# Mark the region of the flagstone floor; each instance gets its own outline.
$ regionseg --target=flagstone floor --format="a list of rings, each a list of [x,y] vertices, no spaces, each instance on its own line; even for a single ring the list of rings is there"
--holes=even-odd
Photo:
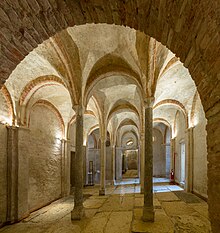
[[[61,199],[39,210],[32,213],[29,217],[18,223],[1,228],[0,233],[131,233],[129,232],[137,233],[141,232],[150,233],[203,233],[210,232],[210,223],[208,217],[208,210],[207,203],[194,195],[189,193],[185,193],[179,186],[173,185],[166,183],[154,183],[154,199],[155,219],[155,223],[147,223],[142,221],[142,208],[144,201],[143,194],[140,194],[140,186],[136,183],[130,185],[127,179],[123,185],[113,186],[108,186],[106,192],[106,196],[98,196],[98,187],[88,187],[84,188],[84,198],[85,216],[83,220],[79,221],[71,221],[71,217],[70,213],[73,208],[73,196]]]

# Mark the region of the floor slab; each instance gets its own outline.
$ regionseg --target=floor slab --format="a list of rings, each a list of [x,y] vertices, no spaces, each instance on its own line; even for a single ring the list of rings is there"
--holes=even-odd
[[[152,233],[167,233],[171,232],[184,233],[205,233],[210,231],[210,223],[208,217],[208,210],[207,203],[201,200],[197,201],[197,197],[185,194],[177,194],[171,191],[174,186],[156,184],[154,187],[158,192],[153,193],[153,199],[155,214],[155,222],[151,223],[142,222],[142,216],[144,201],[144,195],[137,192],[140,188],[140,185],[134,184],[129,184],[118,186],[108,186],[106,190],[106,196],[99,196],[99,186],[87,187],[83,189],[84,197],[85,217],[79,221],[71,221],[71,211],[74,206],[74,201],[72,196],[58,200],[43,208],[30,214],[30,216],[19,223],[4,227],[0,229],[0,233],[88,233],[135,233],[139,232]],[[164,190],[167,192],[159,192]]]

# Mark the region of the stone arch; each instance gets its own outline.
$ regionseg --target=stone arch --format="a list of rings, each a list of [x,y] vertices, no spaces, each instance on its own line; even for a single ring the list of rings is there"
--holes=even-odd
[[[92,91],[93,87],[99,83],[99,82],[105,78],[110,77],[115,75],[119,75],[124,77],[128,79],[138,87],[138,91],[140,94],[140,96],[143,96],[142,85],[141,80],[139,74],[137,74],[125,60],[119,57],[112,54],[108,54],[98,60],[91,70],[88,78],[86,84],[84,94],[84,106],[86,106],[89,100],[91,91]]]
[[[65,84],[59,77],[52,75],[48,75],[46,76],[42,76],[35,79],[29,82],[23,89],[20,95],[19,101],[20,107],[25,101],[25,100],[32,90],[34,90],[35,93],[40,87],[44,85],[48,85],[55,84],[62,85],[66,88]]]
[[[178,107],[182,112],[185,118],[186,122],[186,124],[187,128],[189,124],[188,119],[188,113],[184,105],[178,101],[176,100],[170,99],[167,99],[163,100],[159,102],[155,105],[154,105],[153,109],[155,109],[163,105],[173,105]]]
[[[133,125],[138,129],[139,128],[137,124],[131,119],[126,118],[121,122],[120,123],[120,124],[117,129],[117,130],[121,128],[122,126],[129,125]]]
[[[219,96],[218,94],[220,86],[219,77],[219,68],[220,62],[219,58],[220,46],[219,28],[220,14],[220,4],[218,0],[208,1],[136,1],[134,2],[117,0],[113,1],[98,2],[92,0],[87,3],[83,1],[72,1],[58,0],[54,2],[38,0],[32,2],[32,4],[26,2],[14,2],[3,0],[1,3],[1,27],[0,31],[1,51],[0,61],[1,65],[0,72],[0,85],[3,85],[12,71],[25,56],[45,40],[69,26],[79,25],[87,23],[104,23],[120,25],[125,25],[144,32],[163,44],[176,54],[188,69],[197,86],[208,121],[207,129],[208,133],[209,187],[209,208],[213,231],[218,231],[220,213],[216,211],[216,203],[220,203],[220,197],[214,194],[220,192],[217,180],[213,178],[220,169],[220,165],[216,165],[219,155],[219,127],[217,127],[219,122]],[[217,141],[213,140],[213,135],[216,135]]]
[[[164,124],[169,128],[171,128],[171,124],[165,119],[161,118],[155,118],[154,117],[153,122],[160,122]]]
[[[111,118],[115,113],[119,112],[123,112],[125,110],[133,112],[139,117],[140,117],[138,110],[134,105],[127,101],[123,100],[120,100],[116,102],[110,111],[107,117],[107,126]]]
[[[53,86],[62,86],[69,91],[68,92],[70,95],[70,91],[67,89],[65,83],[58,77],[53,75],[48,75],[46,76],[42,76],[35,79],[29,82],[23,89],[20,95],[19,102],[19,107],[17,111],[18,111],[19,119],[19,123],[24,124],[24,126],[27,122],[27,117],[28,113],[27,109],[28,109],[33,95],[39,90],[44,87]],[[71,100],[72,102],[72,98],[70,98]]]
[[[129,131],[128,133],[128,131],[124,132],[121,136],[121,143],[120,143],[122,146],[122,142],[123,138],[126,134],[131,133],[135,136],[137,143],[138,146],[139,144],[139,142],[137,133],[133,130]]]

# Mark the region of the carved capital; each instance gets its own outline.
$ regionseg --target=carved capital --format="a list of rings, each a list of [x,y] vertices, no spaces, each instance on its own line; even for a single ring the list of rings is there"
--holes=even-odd
[[[85,110],[83,106],[81,105],[75,105],[72,107],[76,114],[77,115],[83,116],[81,115],[83,115]]]
[[[154,97],[148,97],[144,99],[144,104],[145,108],[153,108],[153,106],[155,99]]]

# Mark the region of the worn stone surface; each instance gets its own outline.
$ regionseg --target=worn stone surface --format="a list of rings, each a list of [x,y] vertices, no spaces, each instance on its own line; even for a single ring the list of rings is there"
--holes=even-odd
[[[132,225],[132,232],[149,232],[149,233],[153,232],[164,233],[173,232],[173,224],[169,218],[165,213],[164,210],[155,210],[155,218],[154,223],[150,223],[144,222],[141,220],[142,215],[142,211],[141,211],[138,209],[136,209],[135,214],[135,218]]]
[[[13,100],[10,108],[14,110],[14,122],[19,122],[26,109],[31,110],[26,105],[33,103],[33,99],[29,101],[39,86],[34,86],[29,94],[24,106],[20,106],[20,95],[27,83],[41,76],[56,76],[63,80],[55,87],[51,78],[47,87],[42,82],[39,98],[48,100],[54,103],[59,99],[57,107],[64,115],[66,126],[72,117],[73,112],[65,110],[65,102],[71,110],[71,102],[76,103],[82,96],[82,89],[89,90],[97,76],[117,71],[123,71],[128,76],[134,77],[143,90],[143,94],[154,94],[156,87],[156,81],[159,77],[163,84],[163,78],[169,76],[171,88],[163,88],[164,92],[156,94],[166,105],[172,103],[179,107],[166,111],[169,105],[157,112],[170,112],[165,116],[172,119],[170,123],[174,125],[175,114],[177,109],[183,111],[186,119],[191,112],[191,101],[188,97],[192,97],[196,90],[192,83],[187,86],[187,70],[181,69],[181,75],[176,75],[176,69],[167,69],[174,68],[173,58],[162,45],[156,42],[153,38],[160,42],[168,47],[184,64],[188,69],[198,89],[208,122],[207,126],[208,136],[208,171],[209,181],[208,189],[210,212],[216,232],[220,228],[218,221],[220,214],[217,210],[216,205],[220,205],[220,196],[215,194],[220,192],[219,171],[219,113],[219,53],[220,49],[219,28],[219,1],[181,1],[177,3],[172,1],[137,1],[133,2],[109,1],[92,1],[88,3],[81,1],[66,1],[62,0],[50,1],[35,0],[30,3],[15,1],[2,0],[0,13],[1,19],[0,41],[1,45],[0,61],[1,65],[0,72],[1,86],[11,74],[14,78],[9,87]],[[135,30],[130,33],[125,32],[128,28],[123,27],[119,30],[107,31],[96,25],[97,31],[91,31],[92,26],[87,30],[92,32],[88,37],[86,29],[74,35],[65,30],[68,26],[81,25],[87,23],[104,23],[128,26],[137,30],[138,37]],[[207,197],[206,188],[206,151],[204,125],[203,126],[202,170],[195,166],[196,178],[194,191]],[[122,96],[121,87],[124,80],[120,75],[120,83],[117,88],[108,89],[103,84],[108,78],[101,83],[95,91],[96,96],[100,101],[107,94],[120,105],[128,106],[115,97]],[[140,111],[142,105],[133,82],[126,82],[128,92],[124,92],[124,96],[134,96],[135,107]],[[173,95],[164,94],[180,93],[183,98],[167,101]],[[132,125],[139,121],[135,115],[135,108],[129,119],[133,121]],[[112,124],[119,119],[123,122],[122,115],[118,114]],[[63,84],[68,88],[71,95],[65,93],[65,88],[60,88]],[[109,112],[112,110],[102,107],[99,112]],[[197,147],[195,159],[198,160],[200,151]],[[111,107],[106,100],[101,106]],[[53,93],[61,93],[65,94],[54,97]],[[183,136],[178,135],[177,145]],[[152,38],[147,37],[139,32],[144,32]],[[40,49],[30,52],[39,45]],[[28,57],[29,62],[25,61],[24,57]],[[119,79],[119,77],[114,77],[114,82]],[[190,96],[185,95],[187,89]],[[180,154],[177,146],[176,154]],[[81,76],[84,80],[81,86]],[[186,89],[175,88],[182,86]],[[96,38],[100,36],[100,42]],[[45,41],[53,36],[50,40]],[[19,91],[15,91],[16,87]]]
[[[31,140],[36,143],[32,143],[31,141],[28,149],[29,153],[29,186],[28,201],[30,210],[37,209],[57,199],[61,196],[61,171],[60,173],[61,165],[61,141],[56,139],[53,135],[59,134],[59,124],[57,119],[51,111],[48,111],[46,107],[36,106],[33,110],[31,115],[30,130],[31,128],[30,135],[26,135],[27,137],[31,137]],[[39,121],[40,117],[43,113],[45,120]],[[48,121],[50,123],[48,126]]]
[[[6,220],[6,214],[7,206],[6,208],[7,202],[7,169],[7,165],[6,167],[7,161],[6,157],[7,151],[7,146],[6,148],[7,142],[7,130],[4,125],[0,124],[0,136],[2,144],[1,142],[0,145],[0,188],[0,225],[4,223]]]
[[[188,204],[182,201],[170,200],[169,202],[158,200],[156,195],[154,194],[155,222],[151,223],[142,222],[143,211],[141,202],[137,207],[132,204],[131,209],[128,203],[134,203],[143,199],[143,195],[139,194],[140,197],[135,196],[133,191],[130,189],[130,193],[118,195],[113,193],[104,198],[98,195],[99,187],[84,188],[84,196],[89,198],[84,200],[85,212],[85,217],[79,221],[71,221],[71,211],[73,207],[73,195],[54,202],[47,206],[37,211],[33,212],[30,216],[19,223],[10,226],[6,226],[0,229],[0,232],[5,233],[19,233],[28,232],[35,233],[39,232],[50,233],[67,233],[71,232],[94,233],[115,232],[121,233],[138,232],[164,233],[179,232],[210,232],[210,223],[207,217],[207,203],[203,202],[195,204]],[[126,188],[126,184],[121,187],[119,185],[116,189],[122,190],[122,187]],[[115,188],[111,186],[107,188],[114,190]],[[162,195],[166,195],[168,193],[159,193]],[[89,197],[88,195],[93,193],[93,195]]]

